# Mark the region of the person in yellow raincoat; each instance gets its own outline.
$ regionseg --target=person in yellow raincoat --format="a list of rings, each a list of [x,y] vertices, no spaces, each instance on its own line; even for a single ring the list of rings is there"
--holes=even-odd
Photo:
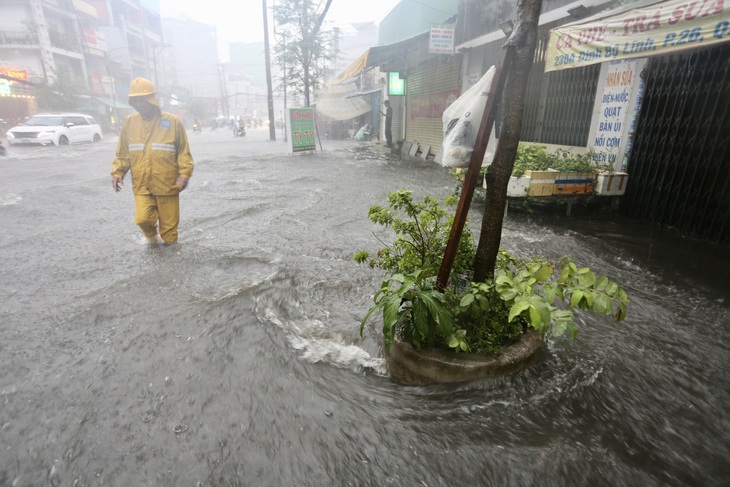
[[[157,101],[155,87],[148,79],[137,78],[132,81],[130,88],[129,103],[137,112],[124,118],[111,171],[113,189],[119,193],[127,172],[131,171],[132,185],[135,201],[135,223],[140,227],[150,243],[156,243],[158,233],[165,244],[176,243],[178,238],[179,210],[179,193],[186,188],[194,168],[194,162],[190,152],[186,131],[182,122],[172,114],[161,111]]]

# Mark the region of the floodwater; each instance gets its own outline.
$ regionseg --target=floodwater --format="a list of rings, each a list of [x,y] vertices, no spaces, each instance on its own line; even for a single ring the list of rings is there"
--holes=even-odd
[[[730,479],[730,375],[727,250],[607,215],[568,218],[509,213],[502,245],[517,254],[572,255],[575,261],[621,282],[632,299],[627,320],[618,325],[603,317],[578,315],[579,340],[558,339],[547,344],[537,365],[509,378],[448,387],[405,387],[390,381],[384,368],[378,325],[370,325],[361,339],[358,326],[383,275],[351,259],[356,250],[375,250],[386,235],[367,220],[367,207],[384,202],[388,192],[402,187],[442,198],[456,186],[446,170],[431,163],[398,161],[369,144],[323,141],[324,152],[290,157],[282,142],[267,142],[268,131],[251,129],[244,140],[218,130],[189,135],[197,170],[181,200],[180,244],[169,247],[146,247],[134,223],[130,181],[120,194],[113,193],[108,174],[115,142],[66,148],[12,148],[0,162],[0,262],[0,485],[18,486],[284,486],[443,486],[726,485]],[[471,224],[479,229],[479,202],[472,205]]]

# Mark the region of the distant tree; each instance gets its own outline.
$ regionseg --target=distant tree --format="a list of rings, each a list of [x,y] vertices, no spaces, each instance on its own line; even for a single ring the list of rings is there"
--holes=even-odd
[[[333,32],[322,30],[325,17],[333,0],[281,0],[272,8],[276,31],[276,43],[274,47],[274,54],[277,61],[286,70],[285,91],[303,95],[305,106],[310,106],[313,93],[324,81],[324,66],[327,61],[334,59],[335,53],[331,50]]]

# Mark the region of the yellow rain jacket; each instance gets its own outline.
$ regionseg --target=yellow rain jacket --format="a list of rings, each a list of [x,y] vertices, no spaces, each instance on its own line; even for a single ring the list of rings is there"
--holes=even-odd
[[[190,151],[186,132],[183,124],[178,118],[168,112],[162,112],[150,120],[146,120],[137,112],[125,118],[122,126],[118,143],[116,157],[113,161],[111,175],[122,178],[131,170],[132,184],[134,194],[177,195],[181,189],[174,184],[179,175],[189,179],[193,174],[194,163]]]

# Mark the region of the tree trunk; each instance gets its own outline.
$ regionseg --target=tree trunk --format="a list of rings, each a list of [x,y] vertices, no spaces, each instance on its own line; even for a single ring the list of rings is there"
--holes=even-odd
[[[542,0],[518,0],[517,7],[516,26],[507,43],[514,48],[514,57],[502,98],[502,119],[501,132],[494,159],[486,174],[487,182],[486,200],[476,258],[473,281],[479,282],[493,276],[500,244],[506,200],[507,187],[513,168],[521,133],[525,95],[529,72],[533,63],[538,23]]]

